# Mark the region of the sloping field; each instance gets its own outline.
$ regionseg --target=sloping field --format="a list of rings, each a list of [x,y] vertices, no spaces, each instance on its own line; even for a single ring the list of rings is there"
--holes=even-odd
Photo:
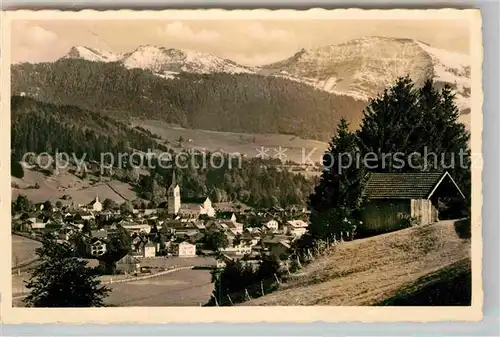
[[[184,146],[188,148],[203,149],[210,151],[220,151],[226,153],[241,153],[253,158],[259,155],[258,149],[262,147],[269,149],[266,154],[271,157],[276,155],[279,147],[286,148],[284,160],[290,160],[300,163],[304,162],[304,157],[313,152],[310,158],[315,162],[320,162],[324,152],[328,149],[328,144],[320,141],[304,139],[293,135],[275,134],[258,134],[242,133],[222,132],[175,127],[160,121],[147,120],[133,122],[132,126],[140,126],[150,131],[175,144],[181,136],[184,140]]]
[[[319,258],[295,275],[278,291],[242,304],[243,305],[271,305],[280,306],[303,305],[345,305],[358,306],[375,305],[399,294],[402,288],[410,286],[422,278],[470,257],[470,240],[461,223],[450,221],[443,221],[435,224],[411,228],[370,238],[352,241],[338,246],[329,255]]]
[[[456,263],[450,265],[436,272],[424,276],[407,286],[402,288],[392,297],[385,300],[377,305],[400,306],[447,306],[451,305],[466,306],[470,306],[472,297],[472,279],[470,259],[466,258]]]
[[[23,179],[11,177],[12,183],[20,188],[11,188],[13,201],[19,194],[26,195],[31,202],[43,202],[47,200],[55,202],[65,194],[71,196],[72,200],[61,200],[64,204],[72,201],[76,204],[86,204],[91,202],[98,194],[101,200],[108,198],[118,203],[124,202],[124,197],[129,200],[133,200],[137,198],[136,193],[132,190],[130,185],[122,182],[113,180],[107,183],[101,182],[97,182],[92,186],[89,180],[83,180],[68,172],[61,170],[58,175],[46,176],[40,172],[28,169],[24,169],[24,175]],[[29,186],[34,186],[38,182],[39,189],[27,188]]]
[[[22,265],[22,264],[35,259],[36,255],[35,250],[40,247],[41,247],[41,243],[37,241],[31,239],[16,235],[12,235],[12,267],[16,267],[18,265]]]

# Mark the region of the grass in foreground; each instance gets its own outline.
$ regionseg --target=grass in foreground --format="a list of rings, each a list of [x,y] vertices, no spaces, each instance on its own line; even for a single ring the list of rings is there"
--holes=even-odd
[[[376,305],[389,306],[471,306],[471,293],[472,285],[470,259],[464,259],[440,270],[420,278],[415,282],[401,289],[396,295],[381,302]]]
[[[241,305],[265,305],[278,306],[311,305],[363,306],[379,304],[400,294],[401,290],[429,274],[437,273],[441,270],[463,260],[469,260],[470,250],[470,239],[459,235],[454,221],[443,221],[432,225],[415,227],[366,239],[357,240],[339,245],[332,253],[318,259],[291,277],[277,292],[244,303]],[[438,281],[440,274],[434,274]]]

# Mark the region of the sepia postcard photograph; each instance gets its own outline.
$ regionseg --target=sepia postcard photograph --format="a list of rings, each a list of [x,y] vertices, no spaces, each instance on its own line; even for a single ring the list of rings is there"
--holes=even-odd
[[[2,318],[12,322],[84,322],[253,321],[388,321],[477,320],[482,318],[481,254],[481,148],[482,108],[481,69],[482,59],[481,16],[479,10],[314,10],[304,11],[224,10],[64,12],[54,11],[3,12],[2,61],[2,164],[2,186],[12,186],[2,194],[2,228]]]

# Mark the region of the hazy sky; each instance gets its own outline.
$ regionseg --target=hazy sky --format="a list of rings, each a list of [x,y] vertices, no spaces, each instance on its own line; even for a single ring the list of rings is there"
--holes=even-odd
[[[290,56],[301,48],[309,48],[341,43],[351,39],[366,36],[380,36],[414,38],[430,44],[436,47],[469,54],[469,25],[468,21],[448,20],[362,20],[270,21],[193,21],[123,21],[87,20],[55,21],[14,21],[12,25],[12,63],[52,61],[65,55],[72,46],[80,45],[118,52],[130,52],[140,45],[152,45],[201,51],[211,53],[247,65],[257,65],[278,61]]]

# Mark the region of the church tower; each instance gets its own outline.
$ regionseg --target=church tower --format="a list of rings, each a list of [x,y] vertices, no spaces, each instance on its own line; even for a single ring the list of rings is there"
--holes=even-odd
[[[167,192],[168,214],[173,215],[174,215],[178,214],[181,206],[180,192],[180,188],[178,184],[176,183],[175,170],[173,172],[172,178],[172,182],[167,191]]]

